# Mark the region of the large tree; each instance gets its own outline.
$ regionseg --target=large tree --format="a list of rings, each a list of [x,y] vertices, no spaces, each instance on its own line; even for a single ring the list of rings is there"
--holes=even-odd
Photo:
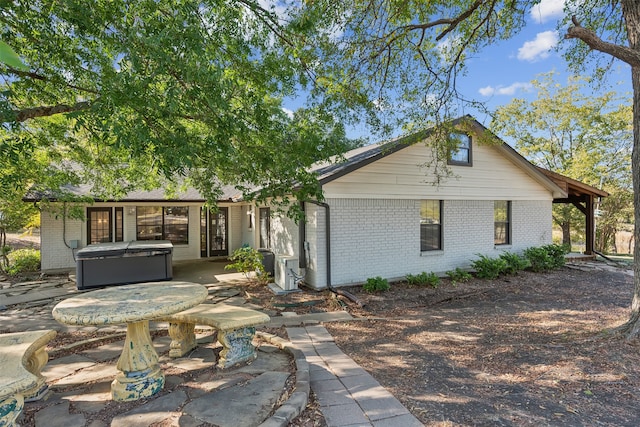
[[[592,93],[585,87],[590,81],[585,78],[571,77],[565,86],[556,81],[556,73],[552,72],[541,76],[531,84],[537,95],[536,99],[530,102],[517,98],[496,110],[491,128],[498,134],[507,137],[515,142],[515,148],[535,164],[542,167],[608,191],[612,197],[604,199],[599,206],[601,218],[598,222],[598,234],[600,238],[596,240],[598,250],[605,251],[613,239],[617,221],[623,221],[625,194],[631,194],[631,177],[629,171],[633,135],[632,130],[632,110],[629,100],[620,98],[615,92]],[[571,232],[576,222],[584,224],[584,215],[570,205],[554,205],[554,222],[563,230],[563,244],[571,245]]]
[[[294,19],[282,20],[275,8],[264,8],[259,1],[151,1],[18,0],[4,3],[0,12],[0,39],[15,51],[26,66],[8,59],[1,64],[0,119],[4,125],[0,142],[0,157],[9,164],[0,176],[2,198],[37,182],[44,190],[59,187],[62,181],[92,183],[94,195],[117,198],[133,187],[149,188],[180,183],[193,185],[214,202],[223,184],[238,184],[248,195],[259,184],[263,197],[281,195],[295,188],[299,198],[320,197],[317,184],[304,169],[314,161],[344,150],[347,141],[343,124],[350,113],[359,109],[359,96],[349,96],[349,108],[337,108],[328,84],[317,79],[322,67],[304,48],[306,38],[320,38],[315,27]],[[282,98],[293,95],[298,88],[307,89],[311,103],[292,114],[283,109]],[[34,167],[38,160],[43,160],[42,168]]]

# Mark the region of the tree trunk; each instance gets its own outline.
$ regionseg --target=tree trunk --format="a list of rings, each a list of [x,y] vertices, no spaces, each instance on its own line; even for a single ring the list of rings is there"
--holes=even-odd
[[[636,242],[640,241],[640,65],[632,65],[633,109],[633,140],[632,163],[632,171],[634,202],[634,238]],[[630,319],[619,329],[626,335],[627,339],[634,339],[640,337],[640,251],[634,249],[634,292],[632,302]],[[622,2],[623,13],[629,41],[629,48],[640,51],[640,3],[635,0],[626,0]]]
[[[571,232],[570,221],[564,221],[559,225],[561,225],[562,235],[562,244],[570,248],[571,248]]]

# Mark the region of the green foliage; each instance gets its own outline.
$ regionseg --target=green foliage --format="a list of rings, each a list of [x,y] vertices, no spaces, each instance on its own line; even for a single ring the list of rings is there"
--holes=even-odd
[[[518,98],[498,109],[491,126],[495,132],[513,139],[517,150],[537,165],[609,192],[612,196],[604,198],[599,208],[602,214],[598,220],[601,240],[599,247],[603,248],[606,241],[612,241],[613,232],[625,218],[625,213],[632,209],[631,190],[632,186],[629,168],[633,138],[633,114],[630,100],[611,91],[597,91],[590,93],[587,88],[594,82],[582,77],[570,77],[564,85],[558,82],[554,71],[542,75],[531,83],[537,94],[537,99],[530,102]],[[553,222],[564,231],[563,241],[570,242],[574,233],[580,240],[584,240],[584,214],[570,204],[553,204]]]
[[[229,258],[232,262],[224,267],[227,269],[234,269],[243,273],[248,279],[251,272],[255,272],[258,278],[260,278],[265,275],[262,260],[263,262],[263,257],[259,250],[246,246],[235,250]]]
[[[4,42],[0,40],[0,62],[9,66],[16,69],[24,71],[28,71],[28,66],[24,65],[18,55],[14,52],[12,48]]]
[[[493,279],[498,278],[500,274],[504,273],[507,267],[506,261],[500,258],[492,258],[481,254],[477,254],[479,259],[472,261],[472,265],[476,272],[476,276],[479,278]]]
[[[455,284],[465,282],[471,279],[472,278],[471,274],[466,271],[458,267],[454,270],[450,270],[446,272],[447,277],[448,276],[454,286]]]
[[[363,290],[369,292],[373,292],[386,291],[390,289],[390,286],[387,279],[378,276],[373,278],[368,278],[363,286]]]
[[[37,272],[40,268],[40,251],[32,249],[18,249],[9,252],[7,257],[9,262],[6,272],[12,276],[30,272]]]
[[[422,272],[416,275],[411,274],[407,274],[405,277],[408,284],[412,286],[429,286],[435,288],[439,286],[440,282],[440,278],[433,272],[428,273],[426,272]]]
[[[512,275],[517,274],[517,272],[526,268],[530,265],[528,259],[524,258],[517,254],[508,252],[503,252],[499,258],[505,261],[506,265],[504,272],[505,274]]]
[[[293,187],[297,198],[321,200],[322,194],[314,175],[307,171],[307,166],[352,147],[345,133],[344,123],[359,120],[353,113],[372,108],[368,99],[352,92],[365,93],[359,85],[343,86],[341,96],[336,95],[340,82],[326,78],[323,62],[317,60],[317,49],[331,43],[326,35],[327,17],[303,6],[287,8],[288,17],[282,20],[273,8],[259,6],[256,2],[171,1],[135,2],[121,0],[93,3],[89,9],[82,0],[69,0],[54,4],[46,0],[36,0],[30,4],[21,1],[4,4],[2,26],[3,41],[11,50],[0,47],[0,59],[12,67],[1,66],[0,118],[4,125],[0,143],[0,156],[5,170],[0,172],[0,199],[15,187],[22,196],[33,182],[46,192],[60,188],[61,182],[90,184],[95,197],[115,200],[131,189],[165,188],[165,184],[178,176],[180,182],[197,188],[213,206],[223,186],[238,183],[246,199],[290,195]],[[282,99],[291,96],[303,101],[303,107],[290,114],[284,111]],[[297,92],[301,88],[308,97],[306,104]],[[21,70],[20,63],[28,63],[28,71]]]
[[[538,272],[555,269],[564,265],[565,261],[566,248],[563,245],[551,244],[539,247],[532,247],[525,250],[524,254],[530,263],[532,271]]]

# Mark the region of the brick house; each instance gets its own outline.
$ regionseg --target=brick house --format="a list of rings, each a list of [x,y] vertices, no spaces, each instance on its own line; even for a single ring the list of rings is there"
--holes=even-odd
[[[226,188],[217,212],[205,210],[201,195],[192,190],[171,200],[164,199],[161,191],[132,193],[120,201],[98,201],[87,208],[87,221],[57,218],[49,212],[42,212],[41,227],[42,269],[46,271],[74,267],[74,251],[94,241],[123,241],[153,239],[170,239],[174,245],[173,260],[224,257],[243,245],[269,249],[276,257],[276,280],[283,288],[287,269],[297,267],[308,285],[317,288],[358,284],[375,275],[391,279],[425,271],[441,273],[459,267],[468,267],[478,253],[496,257],[503,251],[520,252],[529,247],[552,243],[552,206],[554,200],[568,202],[574,188],[556,176],[553,180],[506,144],[479,144],[478,135],[488,130],[472,118],[464,117],[466,133],[456,133],[459,149],[449,155],[448,166],[452,174],[436,185],[429,182],[427,165],[433,158],[432,148],[414,141],[430,137],[429,131],[345,152],[343,163],[319,164],[314,168],[325,198],[322,202],[305,200],[302,204],[307,220],[297,224],[266,206],[259,206],[243,200],[234,188]],[[590,200],[607,194],[578,182],[581,192],[573,202],[578,204],[586,194]]]

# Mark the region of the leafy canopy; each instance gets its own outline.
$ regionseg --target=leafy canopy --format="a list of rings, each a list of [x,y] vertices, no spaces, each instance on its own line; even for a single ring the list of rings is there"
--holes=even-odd
[[[293,191],[301,198],[321,197],[316,183],[303,169],[314,162],[349,148],[343,125],[355,109],[366,110],[358,96],[349,97],[349,108],[338,108],[328,80],[319,80],[322,66],[305,46],[306,39],[322,40],[311,15],[297,16],[293,8],[287,20],[257,1],[110,1],[11,1],[0,16],[1,40],[18,53],[25,67],[0,44],[0,73],[4,77],[0,97],[0,114],[3,124],[0,155],[17,174],[3,172],[0,181],[4,195],[34,183],[56,190],[61,182],[93,184],[93,193],[100,197],[120,197],[133,187],[152,188],[169,185],[170,192],[180,185],[193,185],[211,201],[217,200],[222,185],[241,183],[247,194],[257,185],[263,186],[262,197]],[[293,96],[300,87],[309,90],[310,102],[290,117],[283,109],[282,97]]]
[[[588,78],[571,77],[566,86],[557,82],[555,73],[547,73],[531,83],[538,96],[534,101],[528,102],[523,99],[515,99],[497,110],[491,128],[499,134],[510,137],[515,143],[516,149],[534,163],[542,167],[608,191],[610,196],[603,199],[599,205],[600,216],[597,228],[598,235],[596,241],[598,250],[607,251],[617,229],[628,219],[632,205],[631,201],[632,185],[629,171],[633,142],[632,109],[630,100],[622,99],[614,92],[590,92],[586,86],[591,82]],[[553,221],[563,229],[563,243],[571,244],[571,229],[583,229],[584,215],[569,204],[553,205]]]

